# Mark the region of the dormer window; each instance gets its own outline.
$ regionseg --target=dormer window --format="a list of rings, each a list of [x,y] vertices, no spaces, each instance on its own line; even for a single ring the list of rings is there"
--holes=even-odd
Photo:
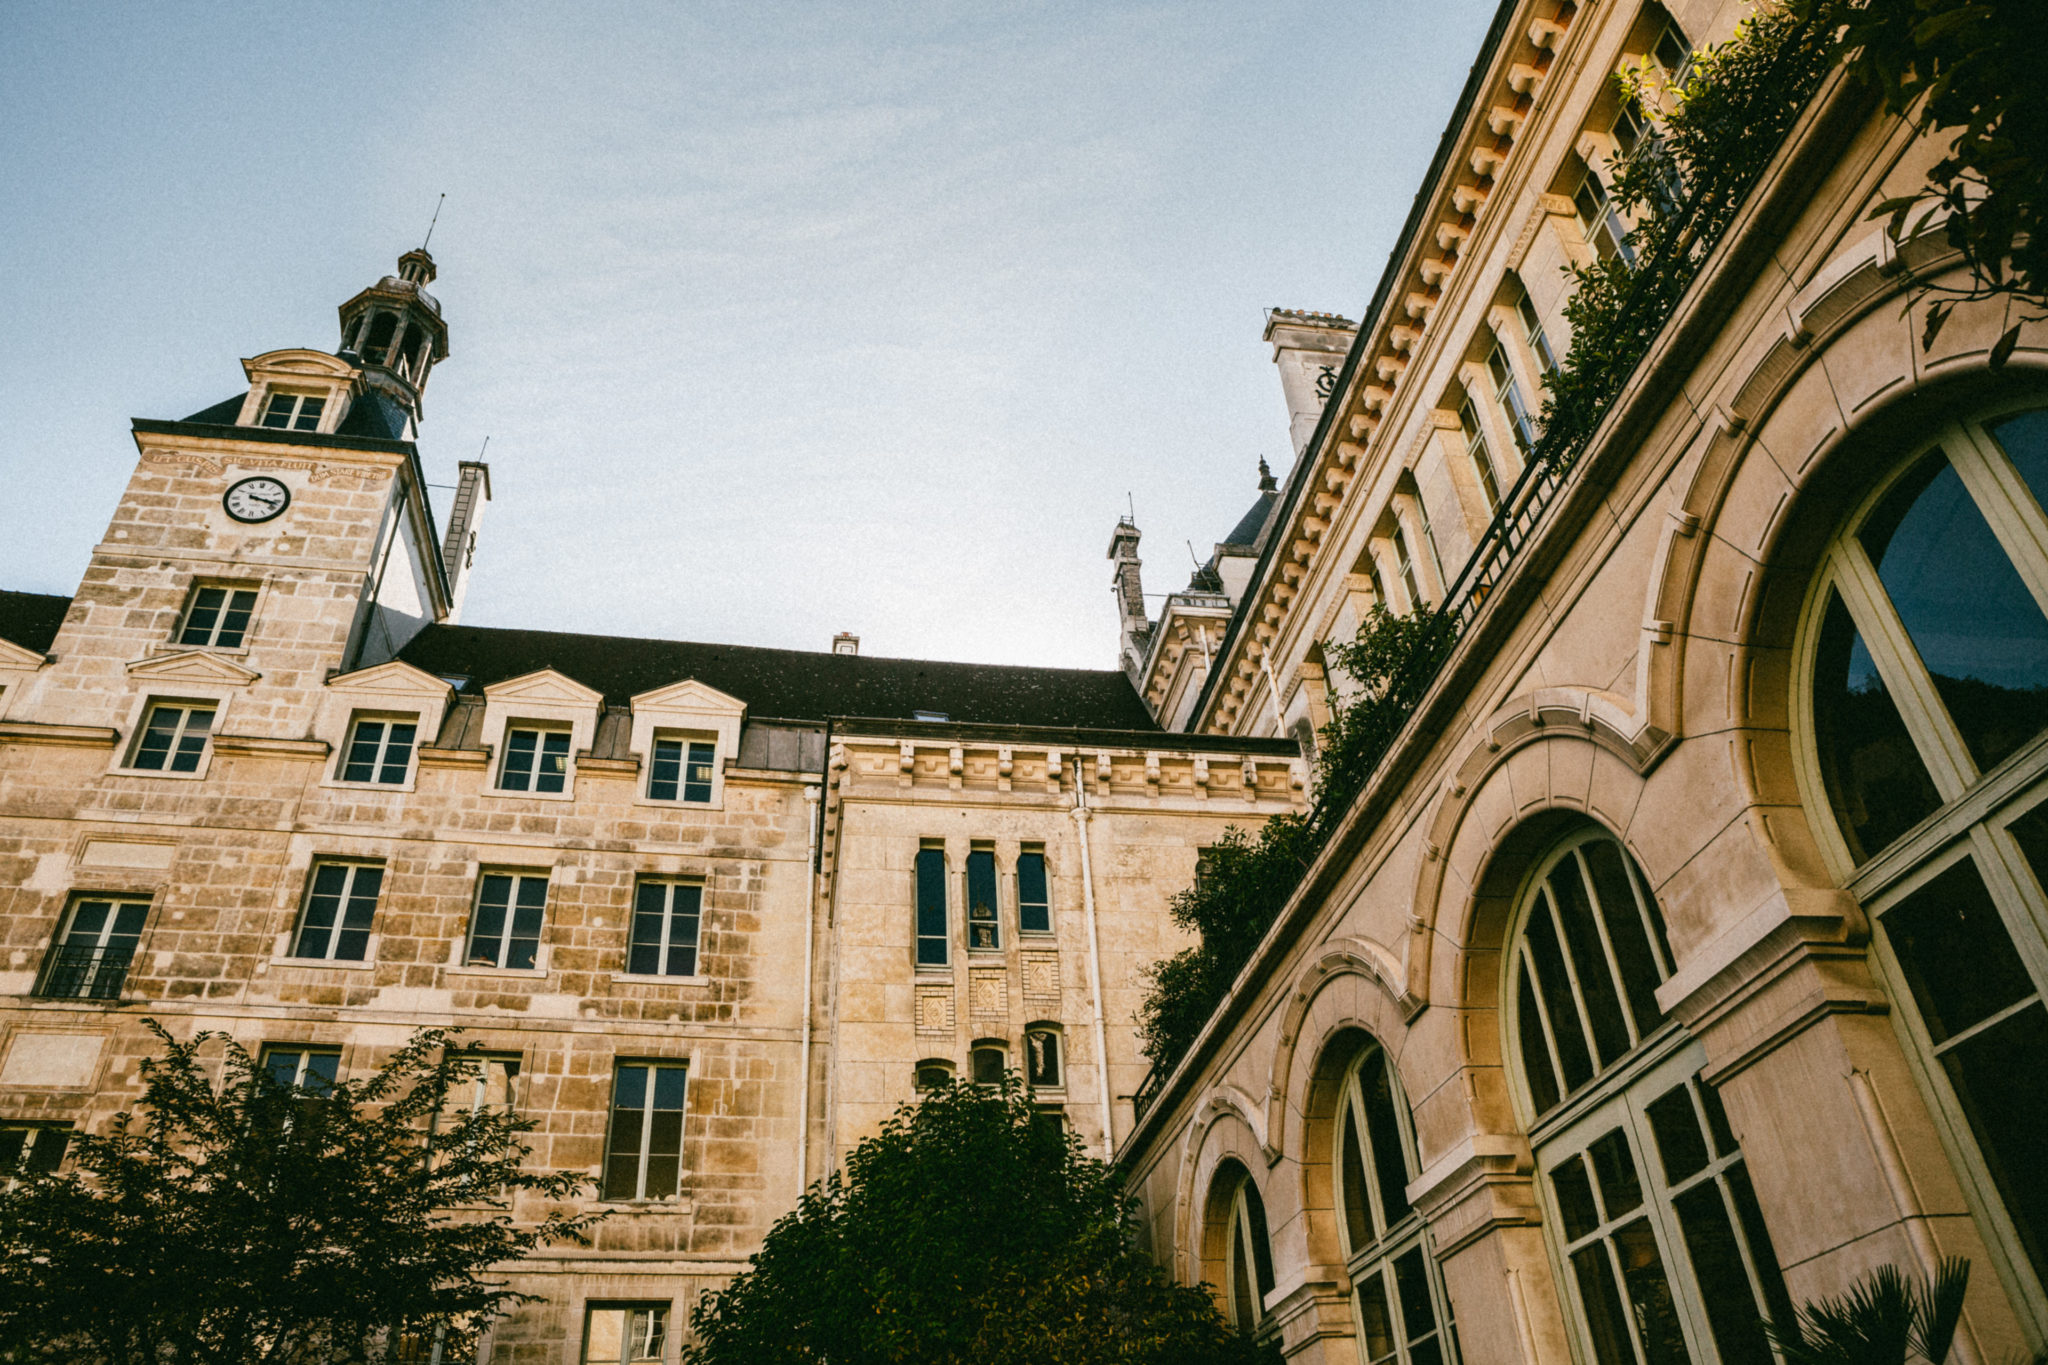
[[[282,430],[317,431],[326,403],[326,396],[272,391],[259,420],[261,426]]]
[[[715,748],[714,743],[674,739],[656,739],[648,791],[650,800],[664,801],[709,802],[712,794]]]
[[[571,737],[569,730],[545,730],[530,728],[507,729],[505,740],[505,755],[500,774],[499,788],[504,791],[558,793],[564,792]]]

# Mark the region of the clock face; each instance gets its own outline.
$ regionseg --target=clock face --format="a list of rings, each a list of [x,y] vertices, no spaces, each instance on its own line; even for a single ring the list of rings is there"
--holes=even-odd
[[[223,498],[223,504],[230,516],[244,523],[258,523],[270,520],[281,514],[290,503],[290,492],[286,485],[272,477],[260,476],[241,480],[230,487]]]

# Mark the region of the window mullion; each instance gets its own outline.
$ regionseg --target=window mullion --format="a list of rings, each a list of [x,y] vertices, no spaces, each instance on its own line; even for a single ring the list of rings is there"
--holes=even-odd
[[[647,1068],[647,1084],[644,1096],[635,1186],[636,1198],[645,1199],[651,1152],[651,1139],[655,1112],[655,1096],[658,1084],[659,1068],[651,1065]]]
[[[1931,675],[1922,661],[1865,551],[1853,537],[1844,537],[1835,548],[1837,570],[1832,583],[1840,593],[1882,679],[1899,710],[1944,804],[1958,799],[1977,778],[1976,766],[1933,684]]]
[[[1383,1237],[1389,1223],[1381,1197],[1360,1079],[1359,1065],[1355,1063],[1348,1077],[1345,1099],[1350,1108],[1349,1138],[1359,1152],[1368,1220],[1375,1244]]]
[[[2039,608],[2048,616],[2048,517],[1993,438],[1973,424],[1963,427],[1964,439],[1943,442],[1951,464]]]
[[[1610,973],[1614,981],[1630,1052],[1642,1041],[1634,1016],[1627,985],[1623,978],[1619,960],[1609,936],[1603,904],[1589,864],[1583,856],[1581,844],[1573,847],[1569,854],[1578,870],[1590,909],[1590,915]]]
[[[1551,892],[1547,875],[1538,892],[1542,904],[1548,911],[1559,948],[1559,953],[1571,991],[1574,1008],[1585,1038],[1595,1079],[1608,1067],[1602,1060],[1599,1042],[1590,1017],[1584,989],[1579,979],[1571,943],[1567,935],[1567,926],[1558,908],[1556,898]],[[1559,1074],[1561,1088],[1566,1083],[1561,1070]]]
[[[1519,944],[1520,970],[1531,983],[1530,1000],[1535,1006],[1558,1089],[1560,1100],[1569,1092],[1569,1084],[1556,1041],[1556,1029],[1549,1016],[1547,1004],[1536,964],[1525,940]],[[1520,997],[1517,991],[1513,996],[1518,1012]]]
[[[2026,891],[2032,880],[2019,869],[2031,871],[2009,831],[1978,825],[1969,832],[1978,872],[2002,920],[2008,937],[2035,982],[2037,998],[2048,993],[2048,926],[2041,922],[2042,909]]]

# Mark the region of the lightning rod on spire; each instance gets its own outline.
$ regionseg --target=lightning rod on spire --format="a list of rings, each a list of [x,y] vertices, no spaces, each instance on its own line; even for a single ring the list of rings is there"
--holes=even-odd
[[[446,195],[444,191],[440,195],[425,238],[422,243],[421,250],[425,250],[430,242],[432,232],[438,220],[438,214],[442,205],[445,201]]]

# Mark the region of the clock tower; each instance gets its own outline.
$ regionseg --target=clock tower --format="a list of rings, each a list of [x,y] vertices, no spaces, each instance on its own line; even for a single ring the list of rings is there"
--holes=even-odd
[[[449,353],[439,304],[425,289],[436,268],[423,248],[341,306],[341,347],[333,352],[304,348],[269,351],[242,361],[246,388],[181,420],[134,419],[135,467],[44,665],[6,713],[132,735],[154,707],[210,708],[214,732],[286,743],[310,735],[328,679],[388,661],[421,627],[453,619],[489,485],[485,466],[466,463],[446,535],[434,524],[416,443],[422,392],[432,367]],[[131,761],[125,738],[115,746],[115,769]]]

